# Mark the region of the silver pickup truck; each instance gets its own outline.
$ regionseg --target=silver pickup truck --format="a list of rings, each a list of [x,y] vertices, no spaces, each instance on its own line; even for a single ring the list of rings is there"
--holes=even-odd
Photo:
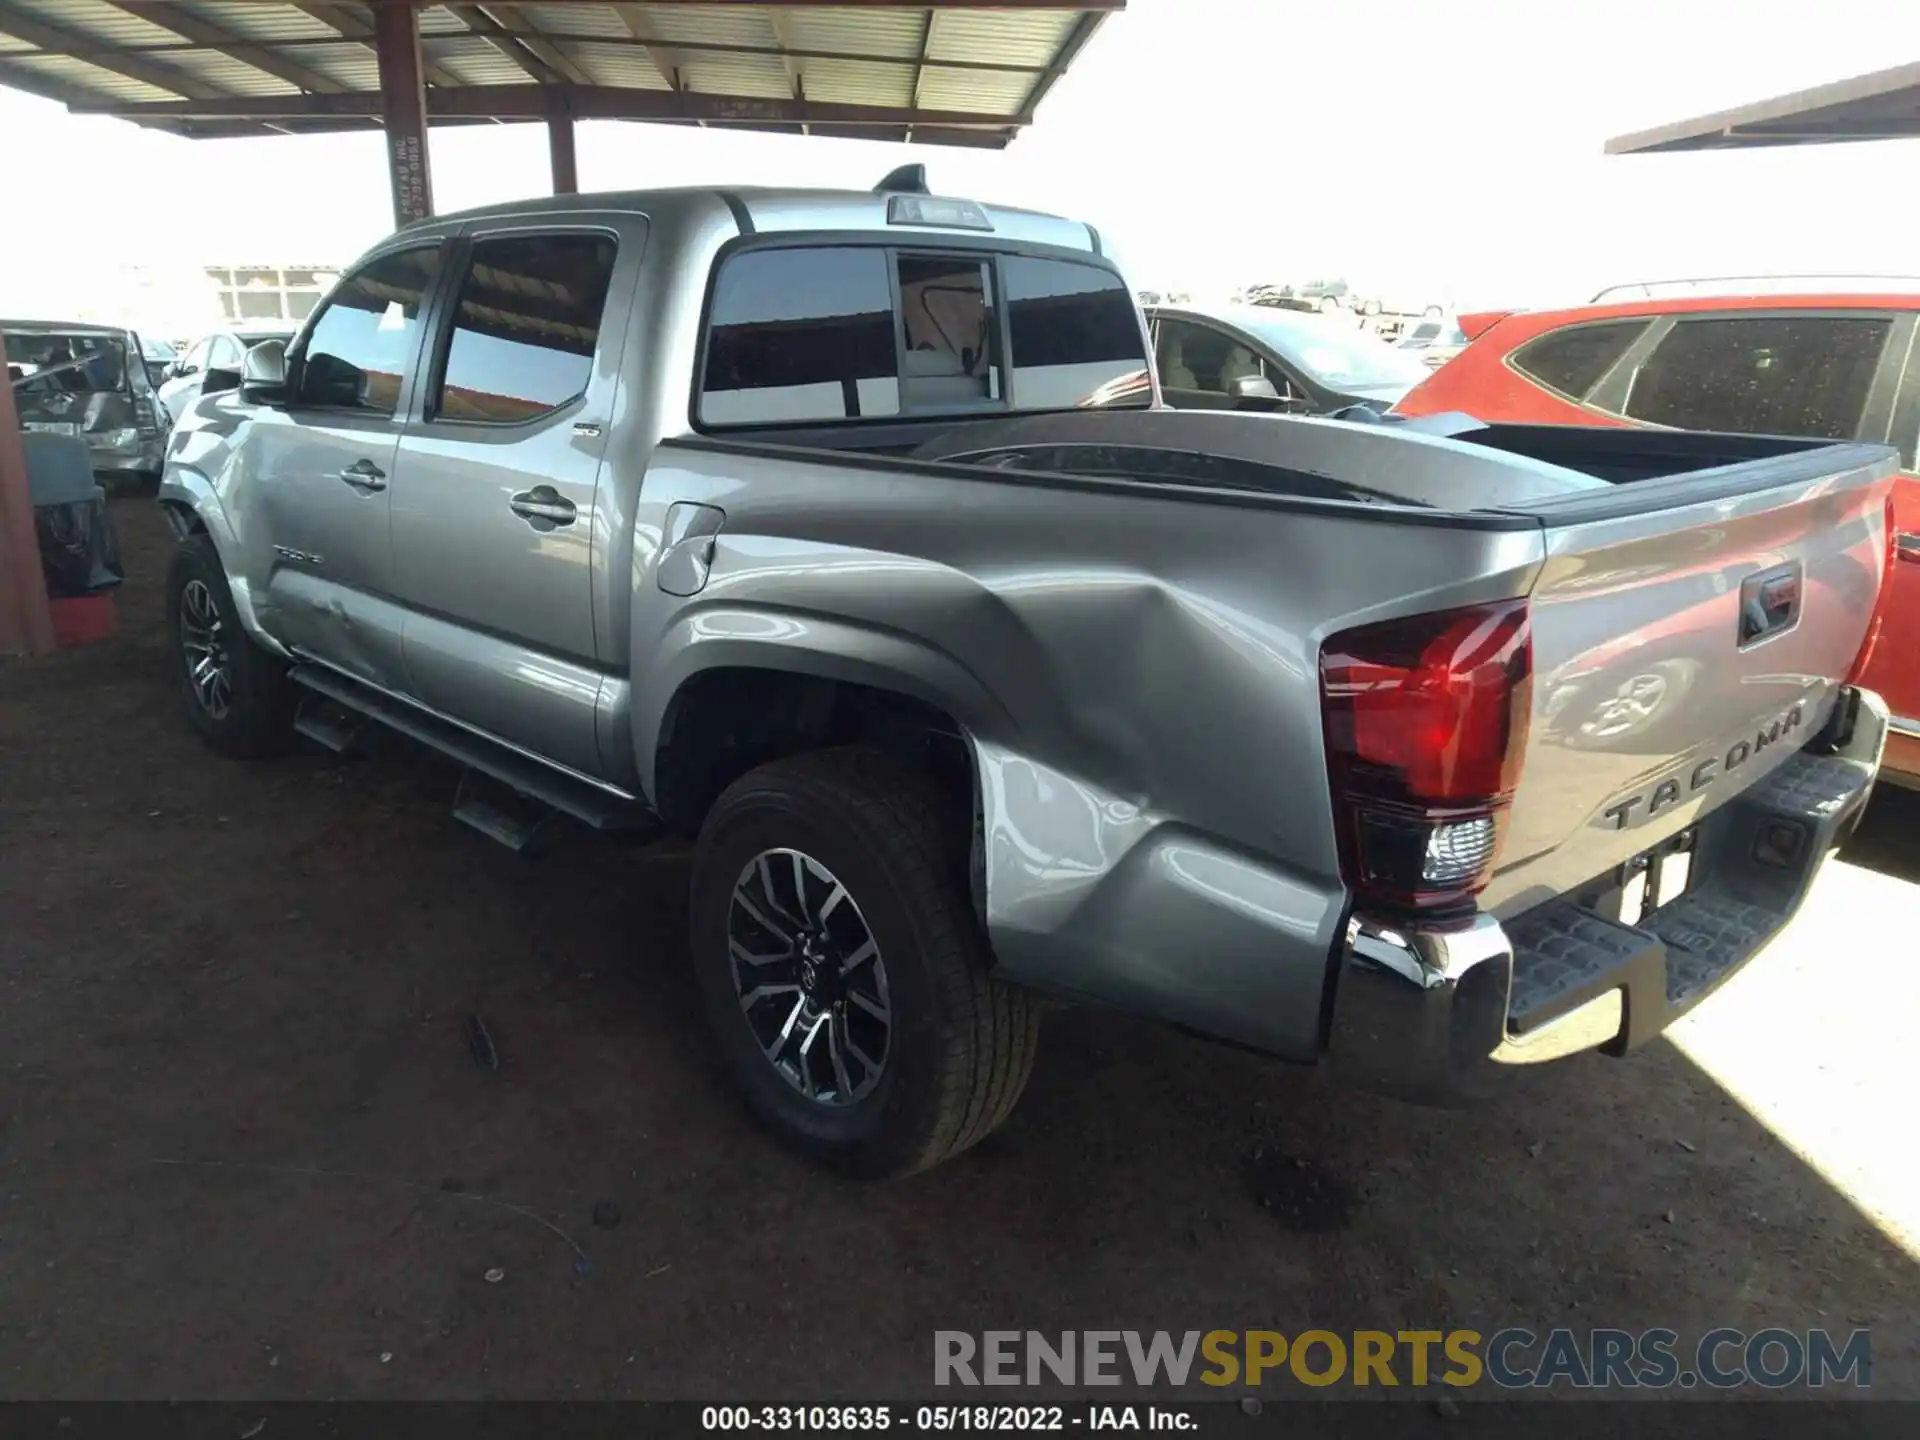
[[[989,1133],[1021,1094],[1046,1003],[1120,1006],[1416,1101],[1448,1104],[1494,1094],[1529,1061],[1641,1045],[1742,966],[1784,925],[1867,799],[1884,739],[1885,706],[1849,683],[1876,630],[1895,453],[1875,445],[1634,430],[1351,422],[1161,409],[1132,292],[1086,224],[935,196],[899,172],[873,193],[689,190],[545,199],[446,217],[402,230],[355,265],[292,341],[253,348],[238,392],[201,398],[173,432],[161,495],[180,537],[167,591],[186,715],[218,751],[259,757],[301,734],[342,749],[371,722],[404,732],[461,763],[460,816],[514,846],[558,811],[594,827],[694,835],[689,949],[718,1043],[753,1108],[790,1144],[870,1175],[927,1167]]]

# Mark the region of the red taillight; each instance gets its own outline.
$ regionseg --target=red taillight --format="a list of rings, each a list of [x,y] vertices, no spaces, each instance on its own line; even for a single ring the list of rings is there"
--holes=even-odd
[[[1899,559],[1894,499],[1890,492],[1884,503],[1884,545],[1883,566],[1876,597],[1860,648],[1844,682],[1848,685],[1859,685],[1872,659],[1883,627],[1885,612],[1893,585],[1894,569]]]
[[[1465,902],[1486,885],[1522,760],[1531,708],[1531,649],[1528,605],[1519,600],[1426,614],[1360,627],[1330,637],[1322,647],[1321,676],[1325,740],[1345,878],[1361,899],[1388,908],[1431,910]]]

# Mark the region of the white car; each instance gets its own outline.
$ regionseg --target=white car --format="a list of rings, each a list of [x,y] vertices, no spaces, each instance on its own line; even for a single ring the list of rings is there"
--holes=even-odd
[[[217,332],[201,339],[167,369],[157,391],[172,423],[176,423],[200,395],[238,388],[243,355],[249,348],[266,340],[290,340],[294,332],[294,325],[265,322],[258,327]]]
[[[1469,342],[1457,321],[1449,318],[1430,317],[1408,327],[1396,341],[1396,348],[1416,354],[1431,369],[1436,369],[1464,349]]]

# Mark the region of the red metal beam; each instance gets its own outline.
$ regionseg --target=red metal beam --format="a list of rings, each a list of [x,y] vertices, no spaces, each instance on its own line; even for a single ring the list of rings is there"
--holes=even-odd
[[[309,96],[300,98],[333,101],[377,99],[388,144],[390,172],[396,228],[430,216],[433,211],[427,137],[427,115],[416,12],[407,4],[382,4],[376,11],[376,47],[381,87],[379,96]]]
[[[0,385],[0,654],[45,654],[55,647],[27,480],[20,425],[10,384]],[[0,340],[0,373],[5,369],[4,340]]]
[[[744,97],[599,86],[492,85],[430,88],[424,95],[426,112],[434,119],[545,120],[562,98],[577,119],[686,120],[717,124],[813,124],[817,125],[1008,129],[1026,123],[1023,115],[923,110],[831,102]],[[369,93],[344,94],[237,97],[132,104],[111,102],[73,104],[72,111],[131,119],[235,119],[264,120],[381,115],[383,98]]]
[[[1128,0],[643,0],[655,6],[722,8],[728,7],[817,9],[824,8],[897,10],[950,9],[1075,12],[1083,13],[1123,11]],[[433,8],[449,0],[360,0],[376,10],[384,8]],[[182,0],[124,0],[123,9],[154,12],[178,7]],[[545,8],[602,7],[617,0],[539,0]],[[286,4],[290,0],[236,0],[236,3],[264,6]],[[450,0],[452,4],[492,3],[492,0]],[[341,8],[337,0],[331,8]]]
[[[878,65],[1040,76],[1050,71],[1047,65],[947,58],[927,59],[842,50],[681,40],[671,43],[641,36],[611,36],[550,32],[547,37],[555,43],[610,48],[630,48],[651,52],[663,74],[677,67],[672,57],[681,53],[746,55],[779,59],[839,61]],[[361,30],[332,35],[289,37],[269,41],[232,42],[218,45],[175,41],[111,45],[96,41],[11,54],[8,59],[37,54],[84,60],[146,56],[164,60],[174,56],[232,52],[246,59],[256,52],[297,52],[312,47],[336,47],[360,39]],[[422,35],[423,52],[430,54],[434,44],[463,36],[439,33]],[[456,78],[437,79],[430,64],[426,73],[432,84],[459,85]],[[630,14],[630,4],[621,10],[623,20],[640,25]],[[362,29],[370,37],[370,26]]]

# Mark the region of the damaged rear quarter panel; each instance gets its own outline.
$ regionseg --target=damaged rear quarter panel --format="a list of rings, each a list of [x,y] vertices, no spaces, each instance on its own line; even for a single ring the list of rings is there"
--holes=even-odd
[[[1339,878],[1321,734],[1317,664],[1323,635],[1368,620],[1525,593],[1542,553],[1538,528],[1472,528],[1370,506],[1279,506],[1254,497],[1214,504],[1190,491],[915,467],[844,466],[766,448],[668,444],[656,450],[636,515],[632,631],[636,764],[649,789],[660,721],[681,683],[712,665],[756,665],[880,684],[938,705],[961,723],[973,745],[984,822],[987,926],[1002,972],[1037,987],[1144,1011],[1300,1059],[1316,1052],[1320,996],[1345,898]],[[663,594],[650,578],[664,523],[665,498],[713,505],[727,512],[706,589],[687,599]]]

